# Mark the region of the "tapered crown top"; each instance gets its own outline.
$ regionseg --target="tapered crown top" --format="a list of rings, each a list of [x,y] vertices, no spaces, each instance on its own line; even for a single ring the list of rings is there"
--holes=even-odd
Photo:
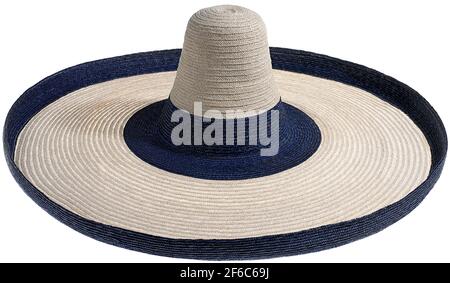
[[[272,68],[265,26],[260,16],[251,10],[237,6],[224,5],[203,9],[197,12],[190,18],[185,35],[183,48],[174,85],[169,97],[175,106],[193,113],[194,102],[201,102],[203,111],[212,110],[224,111],[229,110],[247,110],[263,111],[271,108],[278,103],[280,99],[273,80]]]

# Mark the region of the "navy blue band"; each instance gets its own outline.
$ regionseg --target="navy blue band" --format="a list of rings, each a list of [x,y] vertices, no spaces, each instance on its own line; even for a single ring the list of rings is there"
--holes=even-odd
[[[128,121],[124,130],[124,138],[129,148],[141,159],[159,168],[170,172],[192,177],[213,180],[238,180],[261,177],[284,171],[301,163],[310,157],[319,147],[321,140],[320,130],[311,118],[293,106],[280,102],[272,110],[279,111],[279,135],[278,154],[271,156],[261,156],[261,149],[267,147],[260,144],[252,145],[248,143],[249,124],[248,119],[244,119],[247,139],[245,145],[184,145],[174,146],[171,140],[171,131],[178,123],[171,123],[171,113],[177,109],[168,99],[150,105],[135,113]],[[270,119],[266,127],[270,137],[271,128]],[[212,122],[203,122],[202,129],[206,128]],[[191,128],[195,118],[191,115]],[[235,134],[238,128],[234,126]],[[271,118],[269,113],[266,118]],[[224,132],[227,127],[223,126]]]
[[[266,120],[265,130],[271,137],[271,121],[271,111],[277,111],[281,117],[285,117],[289,113],[286,113],[285,104],[280,101],[272,108],[260,115],[237,119],[215,119],[205,120],[200,116],[189,114],[189,119],[191,135],[189,140],[190,144],[186,145],[182,144],[174,147],[171,136],[174,129],[179,125],[180,121],[172,122],[172,116],[174,112],[180,110],[169,99],[162,101],[162,108],[150,105],[139,111],[129,119],[125,128],[125,138],[127,141],[127,135],[130,134],[140,137],[147,136],[150,138],[154,137],[164,143],[164,146],[169,147],[177,152],[190,153],[200,156],[221,158],[229,156],[242,156],[243,154],[257,152],[266,147],[258,137],[258,131],[260,120]],[[194,135],[196,122],[201,125],[201,130],[202,134],[213,122],[222,124],[222,135],[221,144],[206,145],[202,140],[202,145],[195,145]],[[233,145],[227,145],[227,140],[226,136],[227,128],[227,123],[232,123],[233,127],[232,133],[233,137]],[[241,134],[243,139],[244,145],[238,145],[238,123],[243,123],[243,128]],[[254,118],[256,122],[256,131],[250,130],[250,119]],[[282,127],[280,135],[282,138],[286,127]],[[257,144],[251,144],[251,139],[257,139]],[[133,129],[135,123],[141,129]],[[158,128],[151,133],[153,127]]]
[[[271,48],[273,68],[308,74],[333,80],[361,88],[386,101],[405,112],[423,132],[430,146],[432,157],[432,163],[429,176],[421,185],[401,200],[371,214],[354,220],[294,233],[253,238],[222,240],[188,240],[163,238],[131,231],[94,222],[83,218],[65,209],[52,201],[32,185],[23,175],[14,163],[14,151],[19,133],[28,121],[39,111],[47,105],[68,93],[89,85],[117,78],[149,73],[176,70],[181,50],[161,51],[137,54],[102,60],[84,64],[65,70],[45,79],[25,92],[12,107],[7,117],[4,129],[4,149],[7,161],[12,173],[25,192],[39,205],[57,219],[76,230],[95,239],[117,246],[157,255],[211,260],[252,259],[292,255],[313,252],[335,247],[354,241],[378,232],[402,218],[415,208],[425,197],[438,179],[443,167],[447,150],[447,136],[441,120],[430,104],[414,90],[390,77],[363,66],[322,55],[301,51],[277,48]]]

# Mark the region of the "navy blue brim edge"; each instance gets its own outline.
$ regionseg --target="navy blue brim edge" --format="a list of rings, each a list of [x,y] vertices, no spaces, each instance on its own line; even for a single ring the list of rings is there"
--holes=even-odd
[[[29,197],[56,219],[85,235],[106,243],[133,250],[162,256],[197,259],[214,260],[258,259],[309,253],[340,246],[371,235],[380,231],[404,217],[422,201],[432,188],[441,174],[444,165],[447,149],[447,137],[443,123],[429,103],[414,90],[402,83],[388,76],[363,66],[326,56],[303,51],[278,48],[271,48],[272,63],[275,69],[302,73],[337,81],[363,89],[399,108],[411,118],[424,134],[430,146],[432,157],[432,163],[429,176],[421,185],[401,200],[369,215],[353,220],[288,234],[229,240],[195,240],[163,238],[127,230],[95,222],[81,217],[53,202],[26,179],[14,163],[14,151],[19,133],[30,119],[43,108],[64,95],[86,86],[118,78],[149,73],[176,70],[180,53],[180,49],[135,54],[101,60],[83,64],[64,70],[45,79],[29,89],[15,102],[8,114],[4,128],[4,150],[9,168],[18,183]]]

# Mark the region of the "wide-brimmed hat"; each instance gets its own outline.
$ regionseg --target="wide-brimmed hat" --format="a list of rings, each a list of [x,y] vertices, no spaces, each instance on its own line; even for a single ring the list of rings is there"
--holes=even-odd
[[[336,247],[373,234],[396,222],[415,208],[429,192],[441,173],[447,149],[447,138],[443,124],[434,109],[417,92],[395,79],[363,66],[322,55],[296,50],[268,47],[264,24],[256,13],[238,6],[217,6],[198,11],[189,19],[183,49],[147,52],[96,61],[75,66],[48,77],[26,91],[11,108],[4,128],[4,144],[7,161],[14,176],[26,193],[52,216],[81,233],[110,244],[156,255],[201,259],[255,259],[300,254]]]

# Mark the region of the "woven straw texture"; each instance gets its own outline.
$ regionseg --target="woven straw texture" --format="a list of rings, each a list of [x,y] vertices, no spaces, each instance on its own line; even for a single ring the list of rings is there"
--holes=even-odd
[[[239,109],[244,111],[253,110],[257,111],[270,109],[279,102],[280,97],[273,82],[272,69],[265,27],[263,22],[259,15],[243,7],[225,5],[203,9],[194,14],[189,21],[186,32],[183,49],[174,86],[170,94],[171,101],[179,108],[193,113],[193,102],[202,102],[204,111],[213,109],[222,111]]]
[[[182,53],[178,50],[160,51],[113,58],[77,66],[53,75],[30,89],[12,107],[5,124],[5,153],[12,172],[24,189],[36,202],[59,220],[85,234],[108,243],[140,251],[171,256],[208,259],[238,259],[261,258],[310,252],[338,246],[377,232],[403,217],[419,204],[437,180],[444,164],[447,147],[447,138],[441,121],[430,105],[413,90],[393,79],[368,68],[320,55],[285,49],[269,50],[263,22],[257,14],[244,8],[235,6],[219,6],[198,11],[189,21]],[[177,107],[193,113],[193,102],[203,101],[203,110],[269,110],[282,101],[311,118],[320,131],[320,144],[306,160],[283,171],[258,177],[214,180],[172,173],[143,161],[128,146],[123,133],[128,121],[140,110],[168,98]],[[175,154],[167,157],[168,162],[178,162]],[[233,173],[244,176],[245,167]],[[254,165],[264,167],[264,161]],[[292,140],[295,136],[283,137]]]
[[[423,134],[407,116],[395,107],[362,90],[335,82],[303,75],[276,71],[276,81],[283,100],[301,109],[315,120],[322,133],[322,143],[314,155],[300,165],[280,173],[260,178],[236,181],[210,181],[168,173],[146,163],[131,153],[124,140],[122,131],[127,120],[134,112],[149,104],[168,97],[176,73],[159,73],[116,80],[88,87],[72,93],[47,106],[30,121],[20,134],[17,145],[15,161],[26,178],[55,202],[85,218],[117,227],[163,237],[193,239],[228,239],[261,236],[294,232],[362,217],[400,200],[425,180],[429,172],[431,160],[429,147]]]
[[[272,48],[271,53],[274,68],[297,73],[304,73],[316,79],[320,77],[335,81],[336,85],[349,87],[358,90],[367,90],[367,94],[383,100],[378,103],[397,109],[405,119],[411,119],[426,137],[431,151],[432,162],[429,174],[425,181],[399,201],[361,218],[297,232],[270,236],[221,240],[196,240],[165,238],[108,225],[85,218],[55,202],[27,179],[14,161],[17,145],[17,140],[27,123],[45,107],[69,94],[79,91],[90,85],[97,85],[111,80],[160,72],[176,70],[181,50],[174,50],[151,52],[107,59],[84,64],[65,70],[45,79],[24,93],[12,107],[6,119],[4,134],[5,153],[12,173],[27,194],[38,204],[58,220],[84,234],[107,243],[139,251],[166,256],[202,259],[250,259],[292,255],[323,250],[345,244],[373,234],[396,222],[415,208],[425,197],[438,179],[444,164],[447,148],[447,139],[443,124],[434,110],[418,93],[405,85],[383,74],[356,64],[308,52],[276,48]],[[330,111],[339,113],[347,107],[331,107]],[[380,173],[378,180],[368,180],[362,186],[372,182],[381,180],[387,176]],[[384,117],[375,114],[374,120],[382,124]],[[397,192],[396,187],[383,190],[388,193]],[[344,116],[357,122],[359,117],[351,115]],[[102,176],[105,170],[96,169],[98,178]],[[345,187],[346,182],[351,183],[349,178],[338,187]],[[297,192],[302,191],[303,185],[299,184]],[[341,172],[351,177],[352,172]],[[248,206],[254,205],[253,200],[249,200]],[[160,179],[159,182],[168,182],[171,180]],[[122,212],[109,212],[117,215]],[[74,186],[83,187],[83,183]]]

